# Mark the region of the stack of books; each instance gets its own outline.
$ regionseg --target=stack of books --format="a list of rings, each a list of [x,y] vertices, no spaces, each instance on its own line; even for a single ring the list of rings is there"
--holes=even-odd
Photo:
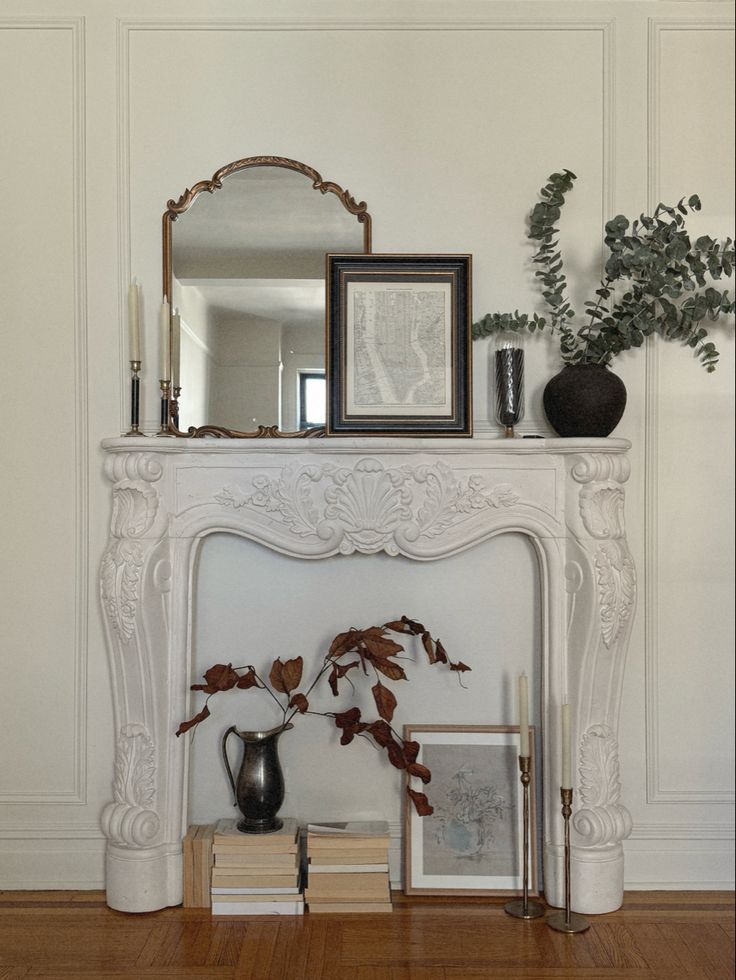
[[[304,899],[300,886],[300,850],[298,826],[295,819],[285,818],[281,830],[267,834],[246,834],[237,830],[237,819],[223,820],[215,826],[212,843],[213,862],[211,882],[211,906],[213,915],[298,915],[304,912]]]
[[[310,912],[344,913],[349,912],[388,912],[392,911],[389,876],[388,851],[390,841],[387,822],[383,821],[362,822],[355,821],[344,823],[309,824],[307,830],[308,881],[305,896]]]
[[[210,875],[212,863],[212,840],[216,825],[191,825],[183,841],[183,878],[184,888],[183,903],[184,907],[206,908],[210,906]]]

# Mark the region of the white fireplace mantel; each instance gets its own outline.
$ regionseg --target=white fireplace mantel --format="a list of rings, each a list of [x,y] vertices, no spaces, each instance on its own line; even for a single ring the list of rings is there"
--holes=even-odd
[[[443,559],[504,531],[527,534],[538,556],[543,607],[541,658],[545,896],[551,905],[563,906],[563,831],[559,793],[559,706],[567,696],[572,706],[575,792],[572,827],[572,907],[586,914],[618,909],[623,895],[623,841],[631,831],[631,819],[621,800],[617,734],[623,670],[636,598],[635,570],[625,537],[623,485],[629,476],[628,442],[617,439],[255,439],[233,440],[136,437],[105,440],[105,472],[112,485],[113,503],[109,542],[103,556],[100,577],[113,684],[116,742],[112,800],[103,810],[102,827],[107,840],[106,876],[108,905],[123,911],[150,911],[182,902],[181,841],[187,825],[187,745],[172,734],[189,709],[192,568],[198,544],[210,533],[224,531],[242,535],[296,559],[317,559],[355,552],[399,554],[420,561]]]

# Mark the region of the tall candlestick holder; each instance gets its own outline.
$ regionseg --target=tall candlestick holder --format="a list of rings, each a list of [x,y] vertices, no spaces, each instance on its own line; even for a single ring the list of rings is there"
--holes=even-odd
[[[139,430],[140,381],[139,373],[141,368],[141,360],[130,360],[131,378],[131,425],[129,431],[124,434],[129,437],[143,435]]]
[[[161,399],[161,407],[159,436],[172,436],[169,426],[171,384],[170,380],[160,379]]]
[[[588,929],[590,924],[584,916],[571,911],[571,886],[570,863],[571,854],[570,841],[570,819],[572,811],[572,804],[573,792],[572,788],[561,788],[562,813],[564,822],[564,875],[565,909],[549,916],[546,921],[548,926],[557,931],[570,934],[582,932]]]
[[[531,777],[531,757],[519,755],[520,780],[523,788],[523,883],[522,900],[518,899],[508,903],[503,907],[506,913],[517,918],[528,919],[535,919],[545,914],[545,907],[538,902],[529,900],[529,870],[530,836],[529,789]]]
[[[170,417],[175,428],[179,429],[179,401],[181,393],[181,387],[178,385],[173,385],[173,398],[170,404]]]

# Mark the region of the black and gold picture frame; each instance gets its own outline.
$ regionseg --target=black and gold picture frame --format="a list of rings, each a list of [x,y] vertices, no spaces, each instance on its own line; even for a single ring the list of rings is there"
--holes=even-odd
[[[472,436],[471,321],[471,255],[437,255],[335,254],[327,256],[327,435]]]

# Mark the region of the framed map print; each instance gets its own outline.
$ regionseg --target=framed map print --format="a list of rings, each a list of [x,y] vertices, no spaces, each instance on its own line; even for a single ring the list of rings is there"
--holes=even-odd
[[[353,254],[327,255],[327,434],[426,435],[470,436],[472,432],[471,363],[471,255],[405,255]]]
[[[519,771],[520,736],[518,727],[405,725],[403,739],[418,742],[421,747],[417,761],[431,769],[432,779],[425,791],[433,808],[432,815],[419,817],[411,806],[406,808],[404,850],[404,892],[411,895],[515,895],[523,892],[523,791]],[[529,894],[538,894],[535,821],[534,758],[532,750],[532,779],[529,788],[530,835]],[[533,731],[530,727],[532,749],[534,744]]]

